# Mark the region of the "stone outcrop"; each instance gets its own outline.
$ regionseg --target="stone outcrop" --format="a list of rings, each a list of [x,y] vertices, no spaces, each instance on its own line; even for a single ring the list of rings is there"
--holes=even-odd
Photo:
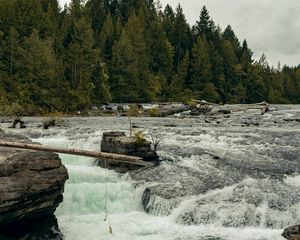
[[[39,223],[47,222],[48,217],[54,218],[53,213],[63,199],[62,194],[64,190],[64,186],[65,182],[68,178],[68,174],[66,169],[62,164],[57,154],[53,153],[47,153],[36,151],[23,150],[0,147],[0,234],[4,233],[9,235],[14,233],[17,229],[21,229],[31,225],[30,223],[36,221]],[[22,136],[2,133],[0,136],[0,141],[30,143],[30,140]],[[7,233],[8,229],[14,229],[11,233]],[[57,220],[53,220],[49,222],[54,222]]]
[[[300,225],[297,225],[289,227],[285,229],[284,228],[284,232],[282,234],[283,237],[289,240],[300,240]]]
[[[151,143],[145,140],[140,139],[140,140],[135,137],[127,137],[124,132],[105,132],[102,139],[101,144],[101,151],[104,152],[111,153],[120,154],[139,157],[146,161],[153,162],[157,163],[158,159],[156,152],[151,149]],[[126,172],[135,169],[140,168],[140,166],[130,164],[126,163],[121,163],[109,162],[109,160],[105,161],[104,159],[99,159],[99,165],[102,167],[106,167],[110,169],[113,169],[119,172]]]
[[[51,120],[47,120],[43,122],[43,129],[49,129],[49,127],[55,127],[56,123],[55,119],[49,119]]]

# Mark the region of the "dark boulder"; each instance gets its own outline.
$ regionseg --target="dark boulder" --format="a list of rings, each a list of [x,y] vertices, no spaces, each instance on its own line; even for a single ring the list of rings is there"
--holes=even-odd
[[[202,113],[196,109],[192,109],[190,112],[190,115],[193,116],[198,116]]]
[[[231,114],[231,111],[229,110],[224,109],[220,109],[219,111],[218,109],[218,112],[226,115]]]
[[[13,126],[8,127],[11,128],[17,128],[15,127],[19,124],[21,129],[26,128],[25,122],[19,117],[16,117],[12,125]]]
[[[143,139],[140,139],[135,136],[131,137],[127,137],[124,132],[107,132],[103,133],[103,137],[101,143],[101,151],[109,153],[112,153],[126,155],[139,157],[146,161],[154,162],[158,162],[158,156],[155,151],[151,149],[151,143]],[[133,169],[140,168],[140,166],[130,164],[126,163],[118,163],[106,161],[103,159],[99,159],[99,165],[102,167],[106,167],[110,169],[114,169],[120,172],[126,172]]]
[[[284,228],[284,232],[282,234],[283,237],[289,240],[300,240],[300,225],[297,225],[289,227],[285,229]]]
[[[50,119],[52,120],[47,120],[43,122],[43,129],[49,129],[49,127],[53,127],[57,124],[56,123],[55,119]]]
[[[7,230],[12,229],[13,231],[24,230],[26,225],[34,225],[31,223],[39,219],[44,219],[36,223],[47,221],[48,216],[52,216],[55,210],[63,199],[64,184],[68,178],[68,174],[66,168],[62,164],[60,159],[56,153],[49,153],[0,147],[0,234],[7,234]],[[3,141],[30,143],[30,140],[20,135],[4,134],[0,134],[0,140]]]

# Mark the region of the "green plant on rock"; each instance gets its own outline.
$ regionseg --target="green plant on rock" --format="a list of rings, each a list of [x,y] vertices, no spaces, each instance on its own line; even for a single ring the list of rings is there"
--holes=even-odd
[[[135,132],[134,136],[137,144],[142,144],[146,142],[148,140],[146,140],[144,135],[142,131],[139,131]]]

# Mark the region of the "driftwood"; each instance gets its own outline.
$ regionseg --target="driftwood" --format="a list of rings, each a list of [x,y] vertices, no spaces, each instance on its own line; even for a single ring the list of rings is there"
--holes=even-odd
[[[74,149],[59,148],[55,147],[50,147],[34,144],[28,144],[13,142],[4,142],[0,141],[0,146],[5,147],[24,149],[35,150],[39,151],[52,152],[67,154],[74,155],[89,157],[98,158],[102,158],[112,162],[121,162],[144,166],[153,166],[153,163],[147,162],[142,160],[141,158],[132,156],[116,154],[101,152],[84,150]]]
[[[208,102],[204,100],[191,99],[190,101],[197,103],[200,105],[217,105],[219,104]]]

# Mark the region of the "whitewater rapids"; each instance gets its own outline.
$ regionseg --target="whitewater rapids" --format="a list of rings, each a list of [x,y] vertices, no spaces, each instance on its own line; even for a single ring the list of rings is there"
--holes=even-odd
[[[66,240],[101,239],[136,240],[281,240],[282,228],[300,222],[300,209],[299,198],[300,176],[296,165],[291,169],[287,166],[288,171],[282,173],[282,180],[275,174],[286,162],[300,161],[300,125],[295,119],[300,117],[300,106],[292,106],[288,109],[279,106],[273,111],[263,116],[252,110],[243,115],[233,114],[230,119],[218,119],[209,124],[204,122],[204,118],[133,118],[134,124],[144,131],[153,131],[162,139],[158,153],[164,160],[159,168],[169,173],[175,172],[180,175],[180,169],[186,169],[182,176],[162,177],[158,174],[145,177],[153,179],[143,179],[143,174],[133,179],[127,174],[123,175],[97,167],[94,159],[60,154],[70,176],[65,187],[64,200],[55,213],[61,230]],[[103,131],[119,130],[128,132],[128,118],[106,117],[97,118],[67,118],[67,126],[43,131],[36,127],[37,118],[27,118],[32,124],[32,129],[20,130],[35,141],[46,145],[94,150],[99,150]],[[169,199],[163,199],[164,191],[184,188],[184,184],[193,184],[194,178],[198,173],[224,177],[224,186],[220,183],[213,185],[213,189],[206,189],[209,184],[204,186],[202,190],[192,188],[181,196],[176,195]],[[146,214],[142,199],[146,188],[157,191],[157,195],[146,204],[152,204]],[[264,177],[256,166],[266,167],[262,163],[267,161],[273,173]],[[232,169],[252,161],[256,164],[242,172],[233,173]],[[260,123],[243,127],[245,120]],[[105,222],[105,200],[107,199],[108,218]],[[219,158],[223,163],[216,164]],[[112,229],[112,235],[109,231],[110,225]],[[255,170],[255,174],[247,173]]]

